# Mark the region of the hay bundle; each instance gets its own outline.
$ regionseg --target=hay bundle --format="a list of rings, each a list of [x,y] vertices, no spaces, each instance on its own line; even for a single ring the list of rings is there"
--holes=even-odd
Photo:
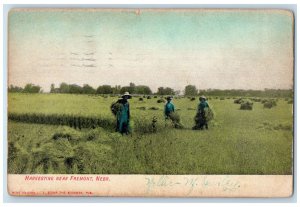
[[[253,103],[248,101],[243,103],[242,103],[240,107],[240,110],[252,110],[253,108]]]
[[[67,134],[61,133],[55,133],[52,138],[52,139],[56,140],[61,139],[68,139],[66,140],[71,141],[72,140],[72,136],[70,134],[66,133]]]
[[[215,118],[215,114],[212,108],[205,107],[207,108],[204,109],[204,113],[203,115],[199,110],[197,113],[195,117],[194,116],[195,124],[198,125],[200,124],[201,125],[204,121],[205,118],[207,123],[211,121]],[[203,116],[204,115],[204,118]]]
[[[293,100],[290,100],[286,103],[290,104],[293,104]]]
[[[251,100],[255,102],[261,102],[261,99],[259,98],[252,98]]]
[[[157,103],[164,103],[166,101],[162,98],[161,98],[157,100]]]
[[[205,108],[204,111],[204,113],[201,113],[199,110],[197,113],[195,117],[194,116],[195,126],[191,129],[196,130],[203,129],[204,126],[213,120],[215,116],[214,111],[210,108]]]
[[[264,102],[264,108],[268,108],[269,109],[276,106],[277,104],[275,100],[270,99],[270,100]]]
[[[121,103],[117,102],[113,103],[111,105],[111,110],[114,115],[115,117],[120,110],[121,112],[122,107],[123,107]]]
[[[146,107],[142,106],[143,107],[137,107],[137,109],[142,110],[146,110]]]
[[[61,165],[65,159],[69,158],[74,156],[73,148],[69,141],[65,139],[59,139],[55,141],[57,142],[49,142],[45,144],[40,148],[34,149],[32,152],[34,158],[33,167],[34,168],[41,173],[52,173],[58,170],[64,171],[66,170],[66,166]]]
[[[171,112],[169,115],[169,117],[171,120],[174,127],[175,128],[179,129],[183,128],[183,126],[180,121],[180,117],[178,113],[174,112]]]
[[[263,104],[269,101],[268,99],[264,99],[260,101],[262,102],[260,103],[264,103]]]
[[[157,107],[150,107],[149,110],[159,110],[159,108]]]
[[[141,97],[140,96],[139,101],[143,101],[143,98]]]
[[[57,131],[52,135],[52,139],[56,141],[63,139],[64,141],[64,139],[68,141],[74,141],[79,139],[80,137],[80,132],[77,131],[77,130],[64,126],[60,128],[59,127],[58,131]]]
[[[204,111],[207,122],[209,122],[213,120],[215,116],[214,112],[212,108],[205,108]]]
[[[238,98],[240,99],[235,99],[234,102],[236,104],[242,104],[244,102],[242,98]]]
[[[195,97],[193,97],[189,99],[192,101],[195,101]]]
[[[147,96],[147,99],[151,99],[151,96]]]

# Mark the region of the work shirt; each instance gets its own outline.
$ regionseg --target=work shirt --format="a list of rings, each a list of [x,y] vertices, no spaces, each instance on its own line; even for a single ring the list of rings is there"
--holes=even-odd
[[[209,108],[209,106],[207,102],[208,101],[201,101],[198,106],[198,111],[203,112],[205,108]]]
[[[175,111],[175,109],[174,105],[170,102],[168,102],[165,106],[165,111],[164,109],[165,116],[168,116],[170,113]]]

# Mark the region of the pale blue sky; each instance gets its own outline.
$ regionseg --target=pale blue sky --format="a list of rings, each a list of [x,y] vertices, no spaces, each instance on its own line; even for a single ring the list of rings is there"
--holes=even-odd
[[[45,92],[49,90],[51,82],[57,84],[61,82],[82,84],[87,83],[95,87],[102,84],[121,85],[127,85],[131,82],[144,85],[149,85],[155,92],[158,86],[169,86],[181,91],[188,84],[192,84],[201,89],[212,88],[229,89],[233,88],[252,89],[275,88],[291,88],[293,75],[292,38],[292,15],[285,11],[225,10],[177,10],[173,11],[137,10],[94,10],[90,11],[78,10],[69,11],[65,10],[56,11],[38,10],[21,11],[16,10],[10,12],[9,19],[9,83],[22,86],[29,82],[41,85]]]

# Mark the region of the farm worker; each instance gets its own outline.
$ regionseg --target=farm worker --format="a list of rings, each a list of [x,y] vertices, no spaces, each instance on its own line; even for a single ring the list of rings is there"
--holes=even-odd
[[[209,106],[206,100],[206,97],[204,96],[202,96],[199,98],[200,102],[198,106],[198,112],[201,118],[200,129],[203,129],[203,126],[205,126],[207,130],[208,128],[208,126],[205,114],[205,108],[209,108]]]
[[[165,105],[164,111],[165,119],[169,119],[170,118],[170,114],[173,112],[175,112],[175,107],[173,103],[171,103],[172,97],[170,96],[168,97],[167,98],[167,103]]]
[[[117,130],[122,134],[128,134],[129,130],[130,111],[130,109],[128,99],[132,98],[130,97],[132,96],[128,93],[130,92],[125,92],[121,99],[118,102],[122,105],[120,109],[117,114]]]

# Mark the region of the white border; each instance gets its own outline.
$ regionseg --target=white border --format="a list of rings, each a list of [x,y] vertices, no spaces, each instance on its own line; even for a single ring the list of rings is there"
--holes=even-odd
[[[288,0],[284,1],[274,0],[242,0],[244,1],[236,0],[227,1],[205,0],[200,2],[195,0],[186,0],[182,1],[178,0],[169,1],[165,0],[131,0],[129,4],[128,1],[116,0],[107,0],[103,1],[91,0],[76,0],[76,2],[73,0],[43,0],[43,4],[38,0],[30,0],[26,1],[22,0],[2,0],[1,3],[1,16],[3,17],[3,4],[39,4],[40,7],[44,5],[48,7],[55,6],[49,4],[55,4],[58,6],[64,4],[70,4],[74,5],[79,4],[98,4],[100,3],[104,5],[120,4],[128,6],[138,6],[136,4],[171,4],[176,5],[177,8],[180,4],[186,6],[187,8],[187,4],[210,4],[206,6],[212,7],[217,6],[225,7],[222,5],[210,5],[213,4],[225,4],[225,6],[230,7],[229,3],[230,4],[251,4],[251,7],[259,6],[259,4],[297,4],[297,0]],[[133,202],[181,202],[201,202],[202,199],[184,199],[176,200],[154,199],[139,199],[135,201],[134,199],[129,199]],[[263,202],[260,205],[256,204],[254,205],[263,206],[281,206],[280,204],[264,203],[267,200],[259,200],[259,202]],[[117,201],[97,201],[100,202],[131,202],[126,199],[121,199]],[[222,206],[240,206],[240,203],[229,204],[231,203],[223,203]],[[3,136],[3,116],[0,120],[1,127],[0,128],[0,132]],[[0,163],[1,175],[3,179],[3,159],[1,159]],[[3,202],[3,182],[1,182],[0,191],[1,195],[1,199]],[[237,198],[237,202],[253,202],[253,199],[239,200]],[[0,74],[0,78],[3,84],[6,78],[3,75],[3,70]],[[220,202],[220,199],[209,199],[210,201],[207,200],[203,202]],[[0,43],[3,49],[4,44],[3,37],[3,31],[1,34],[1,43]],[[4,103],[3,96],[1,99],[0,106],[3,110]],[[288,204],[284,204],[284,206],[296,206],[296,203],[290,203]],[[40,204],[22,204],[22,206],[35,206]],[[3,66],[3,50],[1,50],[1,57],[0,59]],[[43,200],[39,200],[39,202],[52,202],[46,198]],[[135,205],[126,203],[128,204],[122,204],[122,206],[135,206],[140,204]],[[73,198],[71,201],[69,198],[69,202],[79,202],[78,200]],[[0,17],[0,21],[3,29],[3,18]],[[211,203],[210,204],[206,204],[206,206],[215,206],[215,204]],[[253,204],[249,203],[243,206],[253,206]],[[0,142],[1,149],[3,149],[3,142]],[[296,85],[297,97],[298,95],[298,85]],[[2,83],[1,85],[0,91],[4,89]],[[298,113],[299,112],[295,111],[295,117],[297,117]],[[43,204],[43,206],[49,206],[52,204]],[[298,73],[296,73],[296,80],[298,80]],[[81,204],[72,204],[72,206],[77,206]],[[297,167],[300,161],[297,158]],[[298,26],[298,21],[296,21],[296,29]],[[298,142],[295,148],[300,146]],[[299,194],[297,194],[297,200],[299,200]],[[299,186],[299,182],[297,179],[297,186]],[[279,202],[276,199],[272,202]],[[115,206],[115,204],[112,204],[108,206]],[[295,128],[298,128],[298,121],[297,124]],[[298,101],[297,104],[295,107],[298,108]],[[10,206],[13,204],[7,204],[6,205]],[[298,59],[298,55],[294,58]],[[90,204],[88,205],[94,206],[94,204]],[[172,206],[178,206],[173,204],[172,204]],[[296,43],[298,47],[298,42],[296,42]],[[147,205],[153,205],[152,203]],[[67,205],[65,204],[59,204],[62,205]],[[297,140],[297,137],[294,138]],[[267,7],[266,5],[263,7]]]

